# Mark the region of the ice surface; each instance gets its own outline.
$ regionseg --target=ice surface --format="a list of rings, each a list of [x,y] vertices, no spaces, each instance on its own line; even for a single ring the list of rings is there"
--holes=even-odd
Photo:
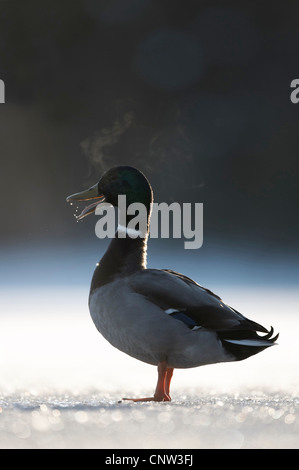
[[[208,392],[189,396],[180,394],[172,403],[136,403],[118,402],[119,393],[105,395],[90,391],[85,395],[53,395],[49,394],[37,396],[28,393],[12,395],[1,398],[0,437],[0,448],[65,448],[132,449],[153,449],[266,448],[299,448],[299,399],[281,394],[250,394],[239,396],[224,394],[215,395]]]

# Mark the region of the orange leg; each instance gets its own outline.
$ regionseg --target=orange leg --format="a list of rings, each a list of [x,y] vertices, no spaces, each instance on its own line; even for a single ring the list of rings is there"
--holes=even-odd
[[[170,385],[173,374],[173,368],[167,368],[165,384],[165,391],[168,396],[171,401],[170,394]]]
[[[123,400],[131,400],[135,402],[150,401],[171,401],[169,394],[170,384],[173,373],[173,368],[167,368],[167,364],[165,360],[158,363],[158,379],[156,389],[153,397],[140,398],[134,399],[127,398],[123,398]]]

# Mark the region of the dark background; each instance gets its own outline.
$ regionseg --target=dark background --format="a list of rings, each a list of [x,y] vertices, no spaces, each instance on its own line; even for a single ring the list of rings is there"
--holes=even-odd
[[[6,84],[6,103],[0,105],[1,205],[1,235],[2,251],[36,244],[54,247],[72,241],[95,239],[94,230],[96,219],[92,217],[80,224],[75,224],[72,208],[65,203],[65,196],[94,184],[105,170],[116,164],[130,164],[145,172],[152,184],[156,202],[204,202],[204,247],[214,240],[221,246],[230,246],[251,252],[294,258],[298,253],[299,104],[290,102],[291,80],[298,78],[299,6],[297,2],[253,1],[85,0],[0,0],[0,77]]]

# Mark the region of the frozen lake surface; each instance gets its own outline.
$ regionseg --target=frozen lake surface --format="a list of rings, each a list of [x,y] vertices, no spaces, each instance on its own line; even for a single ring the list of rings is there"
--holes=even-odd
[[[1,397],[0,440],[0,448],[31,449],[29,448],[88,449],[213,449],[299,448],[299,398],[279,394],[249,393],[245,395],[235,396],[229,394],[195,393],[190,396],[180,394],[170,403],[139,403],[117,402],[122,393],[102,395],[91,391],[85,395],[61,395],[49,394],[38,396],[26,393]]]
[[[4,272],[0,298],[1,325],[0,332],[0,448],[60,448],[136,449],[275,448],[299,448],[299,356],[298,333],[298,298],[297,285],[282,284],[264,285],[259,282],[250,287],[243,281],[235,285],[229,278],[226,286],[214,275],[212,270],[206,272],[206,282],[201,282],[222,296],[223,300],[250,318],[280,333],[278,345],[246,360],[236,363],[219,364],[186,370],[175,370],[172,386],[172,403],[135,403],[118,401],[124,396],[147,396],[152,394],[156,383],[156,369],[126,356],[107,343],[96,330],[89,315],[87,301],[91,266],[85,266],[82,276],[87,285],[72,285],[72,279],[78,277],[78,268],[72,263],[73,276],[68,272],[69,285],[59,284],[59,278],[55,286],[39,285],[37,274],[55,278],[56,258],[48,270],[25,273],[26,260],[19,265],[19,274],[24,282],[18,286],[14,285],[14,274],[11,267]],[[177,267],[200,282],[200,278],[183,266]],[[274,277],[287,272],[272,269]],[[67,278],[66,273],[59,269],[61,280]],[[261,276],[267,278],[266,274],[254,267]]]

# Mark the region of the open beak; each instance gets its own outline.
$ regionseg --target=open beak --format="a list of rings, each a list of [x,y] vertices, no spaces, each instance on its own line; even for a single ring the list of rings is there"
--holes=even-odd
[[[76,216],[77,220],[81,220],[88,215],[94,213],[97,205],[105,201],[105,197],[103,194],[99,194],[98,189],[98,183],[91,187],[87,190],[77,193],[71,195],[66,198],[66,201],[70,203],[80,201],[95,200],[90,205],[86,206],[80,214]]]

